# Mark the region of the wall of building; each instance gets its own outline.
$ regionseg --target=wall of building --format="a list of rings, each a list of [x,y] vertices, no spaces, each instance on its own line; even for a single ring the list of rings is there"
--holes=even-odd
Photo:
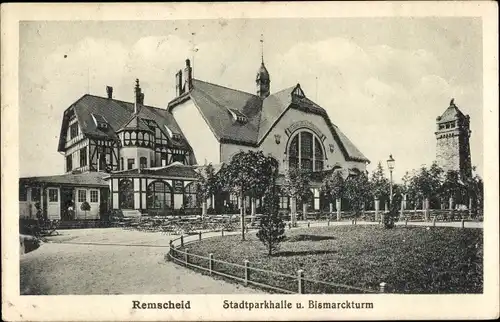
[[[454,131],[448,131],[444,132],[439,132],[437,135],[436,160],[437,164],[445,170],[445,172],[450,170],[454,170],[458,171],[460,168],[460,158],[459,153],[460,145],[458,133]]]
[[[270,153],[280,162],[280,171],[283,172],[288,168],[288,161],[286,152],[291,139],[296,132],[290,133],[289,137],[285,130],[293,126],[297,126],[296,130],[299,131],[303,128],[308,129],[320,136],[321,135],[325,136],[323,143],[325,155],[326,159],[324,169],[334,168],[332,167],[339,165],[343,168],[357,168],[362,171],[366,170],[366,166],[364,162],[347,161],[342,153],[329,128],[323,117],[315,114],[310,114],[294,109],[289,109],[267,135],[259,148],[248,147],[232,144],[221,144],[221,156],[223,162],[229,162],[233,155],[240,151],[257,150],[262,150],[265,154]],[[280,135],[280,144],[276,143],[276,135]],[[330,152],[330,144],[333,144],[333,152]]]
[[[210,128],[194,103],[190,100],[189,100],[175,107],[172,112],[184,135],[193,150],[197,163],[201,165],[210,163],[217,164],[221,162],[220,153],[220,146],[218,141]]]
[[[150,167],[152,155],[153,153],[151,149],[142,147],[123,147],[120,151],[120,158],[123,158],[124,166],[126,171],[128,168],[128,159],[134,159],[134,167],[132,168],[139,168],[140,163],[140,158],[142,157],[146,157],[147,159],[147,167]]]

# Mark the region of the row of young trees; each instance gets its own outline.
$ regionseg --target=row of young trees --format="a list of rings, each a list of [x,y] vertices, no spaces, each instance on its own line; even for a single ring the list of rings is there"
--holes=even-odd
[[[198,200],[202,201],[203,212],[206,213],[206,200],[224,191],[239,195],[240,201],[249,196],[254,200],[264,197],[264,223],[268,224],[274,222],[274,228],[280,230],[281,224],[277,222],[279,195],[286,195],[291,197],[293,211],[298,203],[305,204],[312,196],[311,179],[309,174],[298,169],[289,169],[285,174],[283,182],[277,187],[279,165],[277,160],[271,156],[265,156],[262,151],[238,152],[232,159],[230,163],[226,164],[218,171],[211,165],[203,167],[197,182]],[[452,198],[458,203],[462,203],[466,200],[471,200],[468,205],[477,208],[482,207],[483,185],[482,180],[478,175],[465,179],[461,179],[456,171],[445,172],[435,163],[428,168],[424,166],[410,173],[408,171],[402,179],[402,184],[393,184],[393,196],[397,196],[398,203],[404,197],[408,205],[416,206],[419,202],[430,202],[441,204],[447,199]],[[367,203],[377,199],[385,203],[389,200],[390,188],[390,183],[385,175],[383,166],[379,163],[370,176],[365,172],[360,172],[356,175],[347,176],[341,171],[334,171],[323,179],[321,190],[327,200],[331,203],[338,199],[348,200],[350,207],[356,214],[360,214]],[[242,239],[245,240],[245,203],[241,202],[241,227]]]

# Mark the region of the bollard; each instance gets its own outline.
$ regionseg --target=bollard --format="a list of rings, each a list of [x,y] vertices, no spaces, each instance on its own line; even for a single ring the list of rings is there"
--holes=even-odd
[[[200,230],[199,235],[199,239],[201,242],[202,237],[202,233]]]
[[[310,222],[308,222],[307,226],[308,224],[308,229],[310,226]]]
[[[304,284],[303,286],[304,280],[303,281],[304,275],[304,271],[300,269],[297,272],[298,289],[298,293],[300,294],[304,294]]]
[[[463,218],[461,221],[461,228],[465,228],[465,221]]]
[[[209,256],[209,274],[212,275],[213,268],[214,264],[213,257],[213,253],[210,253]]]
[[[186,248],[184,251],[185,251],[185,265],[187,268],[189,261],[189,256],[188,251],[190,250]]]
[[[184,245],[184,240],[182,234],[180,238],[181,243],[181,247],[185,246]]]
[[[328,218],[327,226],[330,226],[330,220]]]
[[[245,274],[244,281],[244,285],[246,286],[248,285],[249,277],[249,261],[247,260],[244,261]]]
[[[386,285],[388,285],[384,282],[380,283],[380,293],[385,293],[386,289]]]

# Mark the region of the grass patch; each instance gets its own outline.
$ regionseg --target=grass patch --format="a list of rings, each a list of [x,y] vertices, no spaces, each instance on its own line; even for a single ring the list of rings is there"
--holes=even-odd
[[[297,288],[296,274],[299,269],[304,270],[305,278],[377,291],[381,282],[387,282],[387,293],[430,294],[483,293],[483,229],[461,229],[442,227],[435,227],[428,230],[424,227],[399,227],[388,230],[378,226],[337,226],[335,227],[318,227],[286,231],[287,238],[276,255],[269,257],[263,244],[256,238],[255,234],[249,234],[246,241],[241,241],[240,236],[215,237],[189,245],[189,252],[208,257],[208,253],[213,253],[215,259],[243,265],[245,259],[249,260],[251,267],[259,268],[292,275],[292,277],[273,275],[256,271],[251,272],[251,280],[290,290],[295,292]],[[305,281],[306,293],[362,293],[361,291],[315,283],[311,281]],[[233,276],[244,277],[244,269],[215,262],[215,268]],[[208,261],[193,256],[190,261],[203,267],[208,267]]]

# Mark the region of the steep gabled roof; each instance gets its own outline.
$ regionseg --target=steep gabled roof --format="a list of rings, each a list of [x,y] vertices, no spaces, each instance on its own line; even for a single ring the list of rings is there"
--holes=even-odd
[[[66,138],[66,132],[69,120],[67,116],[70,109],[73,108],[77,118],[81,130],[87,137],[118,140],[116,132],[125,125],[130,123],[137,125],[140,129],[146,125],[140,120],[138,121],[133,118],[134,107],[133,103],[87,94],[85,94],[65,111],[59,141],[58,151],[63,151]],[[179,148],[190,148],[173,116],[166,110],[151,106],[143,105],[140,109],[138,115],[140,119],[150,119],[155,121],[167,137],[170,137],[164,127],[166,125],[174,132],[179,134],[181,138],[176,140],[168,140],[172,147]],[[106,129],[98,128],[93,118],[92,114],[101,116],[106,120],[109,125]]]
[[[193,86],[189,91],[171,101],[168,105],[169,112],[179,104],[191,98],[217,139],[222,143],[232,143],[258,147],[286,111],[291,108],[322,116],[328,125],[337,143],[344,154],[347,160],[370,162],[339,129],[331,122],[326,111],[321,107],[306,97],[298,84],[270,95],[263,99],[256,95],[199,80],[193,79]],[[231,114],[237,111],[246,117],[246,122],[237,122]]]

